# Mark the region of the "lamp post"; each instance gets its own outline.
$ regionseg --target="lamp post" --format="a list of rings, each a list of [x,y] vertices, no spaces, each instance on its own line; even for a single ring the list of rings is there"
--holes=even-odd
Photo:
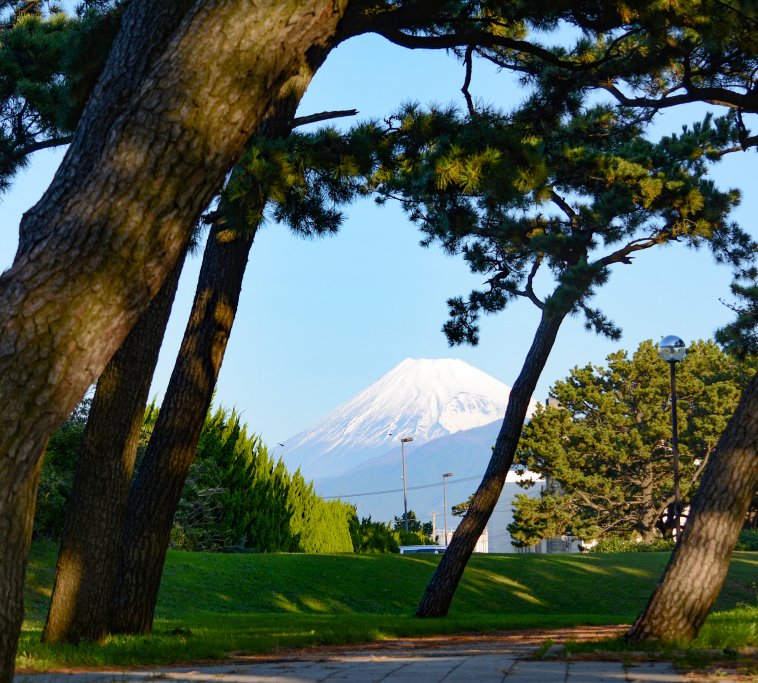
[[[444,545],[447,546],[448,544],[447,511],[446,498],[446,478],[453,476],[453,472],[448,472],[442,474],[443,482],[443,505],[444,527],[444,538],[445,540]]]
[[[403,481],[404,509],[404,528],[406,533],[408,533],[408,522],[407,499],[406,472],[404,449],[405,444],[413,441],[413,437],[401,438],[401,451],[402,459]]]
[[[674,490],[674,508],[676,543],[680,541],[680,486],[678,440],[677,403],[676,396],[676,363],[682,360],[686,354],[686,348],[682,339],[674,335],[668,335],[662,339],[658,346],[658,354],[661,359],[669,363],[670,369],[670,380],[672,427],[672,443]]]

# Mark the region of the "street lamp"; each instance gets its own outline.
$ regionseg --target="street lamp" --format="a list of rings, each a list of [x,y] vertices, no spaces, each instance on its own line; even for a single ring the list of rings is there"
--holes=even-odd
[[[445,540],[444,545],[447,546],[448,542],[447,516],[446,493],[446,478],[453,476],[453,472],[448,472],[442,474],[443,482],[443,505],[444,527]]]
[[[407,499],[406,472],[404,449],[405,444],[413,441],[413,437],[401,438],[401,452],[402,458],[403,480],[404,508],[404,524],[405,532],[408,533],[408,522]]]
[[[668,335],[659,342],[658,349],[658,354],[661,359],[669,363],[670,369],[670,379],[672,426],[672,444],[674,487],[674,507],[676,542],[680,541],[680,486],[678,440],[677,403],[676,396],[676,363],[682,360],[686,354],[686,347],[682,339],[674,335]]]

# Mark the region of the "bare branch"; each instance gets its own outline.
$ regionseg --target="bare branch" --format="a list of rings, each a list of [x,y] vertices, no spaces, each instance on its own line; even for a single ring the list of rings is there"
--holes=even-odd
[[[604,267],[616,263],[620,263],[631,264],[630,254],[665,242],[670,238],[662,233],[650,237],[637,239],[630,242],[620,249],[598,260],[593,264]]]
[[[24,146],[24,147],[19,150],[19,154],[26,155],[41,150],[68,144],[71,142],[73,135],[66,135],[35,142]]]
[[[344,110],[327,111],[305,116],[297,117],[292,120],[292,128],[337,118],[353,116],[357,115],[358,110],[354,109]]]
[[[644,107],[662,109],[690,103],[701,102],[737,109],[743,109],[750,112],[758,111],[755,101],[756,97],[754,93],[750,93],[752,97],[721,88],[712,87],[708,88],[702,88],[690,87],[685,94],[677,95],[667,95],[660,98],[634,97],[626,96],[613,82],[602,82],[597,85],[611,94],[621,104],[631,107]]]
[[[543,261],[543,256],[541,253],[533,264],[527,279],[526,285],[524,291],[517,291],[514,293],[527,298],[536,306],[541,310],[544,309],[544,302],[538,298],[533,288],[533,281]]]
[[[397,45],[411,49],[449,49],[474,45],[480,47],[501,47],[534,56],[552,65],[561,67],[570,71],[586,71],[597,64],[586,64],[563,59],[547,49],[529,42],[498,35],[491,34],[485,31],[477,30],[450,35],[434,36],[423,36],[406,34],[396,29],[389,28],[374,31]]]
[[[463,85],[461,89],[466,101],[469,113],[472,117],[476,116],[476,112],[472,98],[469,90],[472,74],[472,64],[473,46],[469,45],[466,49],[464,61],[465,65],[465,77]]]

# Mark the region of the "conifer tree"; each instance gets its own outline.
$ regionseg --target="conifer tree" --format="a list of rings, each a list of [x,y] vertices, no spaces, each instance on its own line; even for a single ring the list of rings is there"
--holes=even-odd
[[[606,316],[588,304],[594,290],[606,281],[614,264],[628,264],[638,251],[677,240],[696,246],[709,243],[717,257],[738,266],[751,255],[752,243],[726,218],[738,195],[720,192],[705,178],[708,150],[716,152],[732,142],[728,121],[711,119],[655,144],[644,139],[634,113],[602,106],[582,110],[565,122],[552,117],[551,111],[528,108],[507,118],[492,112],[474,112],[463,120],[451,111],[423,112],[413,106],[392,122],[392,129],[376,155],[382,162],[371,187],[385,198],[397,198],[424,233],[427,245],[438,240],[449,253],[462,254],[473,272],[486,276],[487,289],[450,301],[451,320],[444,327],[450,343],[477,343],[479,314],[501,311],[517,296],[529,299],[541,310],[541,320],[521,373],[516,380],[490,465],[468,511],[426,591],[416,614],[423,616],[445,615],[461,574],[499,496],[514,455],[529,400],[565,315],[584,314],[588,328],[617,339],[619,331]],[[536,284],[541,268],[552,274],[553,289],[541,295]]]
[[[226,291],[217,291],[214,296],[232,301],[238,297],[243,271],[241,264],[246,260],[257,226],[257,219],[266,200],[261,188],[265,185],[265,179],[258,177],[251,181],[253,174],[266,174],[260,165],[252,164],[245,174],[233,173],[231,186],[226,191],[223,211],[215,213],[214,226],[207,247],[206,259],[208,263],[215,263],[217,268],[230,268],[229,272],[237,273],[237,277],[225,278],[212,273],[212,267],[204,267],[206,284],[199,288],[192,316],[206,316],[206,321],[211,310],[203,297],[221,284],[226,287]],[[319,200],[311,201],[298,195],[297,202],[285,196],[279,199],[287,204],[278,215],[288,214],[288,221],[302,231],[323,230],[325,224],[334,224],[337,215],[333,212],[324,212]],[[216,374],[224,352],[215,342],[219,335],[207,334],[198,337],[191,345],[195,358],[188,357],[184,343],[176,367],[190,366],[200,358],[215,355]],[[391,16],[390,23],[395,26],[410,25],[425,21],[435,7],[426,3],[420,3],[407,9],[387,6],[383,10]],[[382,13],[377,13],[378,7],[371,7],[369,24],[365,20],[360,2],[356,4],[352,13],[346,20],[339,39],[345,39],[354,33],[359,33],[382,18]],[[185,422],[184,434],[197,434],[201,423],[201,417],[208,408],[211,394],[205,389],[195,396],[193,413],[186,404],[182,407],[193,427]],[[170,384],[167,403],[172,406],[174,392],[183,393],[188,387],[179,382]],[[154,487],[155,491],[180,490],[182,477],[179,470],[174,482],[166,483],[166,488]],[[90,611],[90,620],[87,625],[87,632],[103,634],[104,626],[92,617]],[[182,440],[182,450],[190,463],[193,451],[193,438]],[[169,411],[165,410],[154,438],[159,443],[164,426],[173,422],[166,416]],[[244,238],[226,239],[234,232],[240,233],[240,224],[249,224]],[[108,591],[107,585],[93,585],[91,591],[100,595],[106,595]],[[99,582],[91,583],[109,584],[112,579],[110,574],[99,573]],[[133,592],[134,599],[149,600],[150,592]],[[166,460],[172,457],[171,450],[164,441],[162,459]],[[100,501],[101,506],[114,505],[120,496],[107,497],[111,502]],[[123,517],[122,511],[114,511],[113,522]],[[64,632],[59,630],[56,640],[70,638]],[[70,605],[60,609],[65,615],[74,611]],[[304,85],[300,83],[292,88],[294,99],[299,99],[295,91]],[[347,196],[336,191],[335,199],[346,200]],[[90,557],[91,563],[95,566],[102,564],[98,558]],[[121,623],[113,627],[119,629],[131,628]],[[172,513],[168,509],[162,517],[164,521]],[[77,639],[79,630],[73,630],[72,638]],[[103,493],[103,489],[93,492],[93,497]],[[48,629],[45,634],[52,640],[52,631]],[[159,515],[152,519],[153,525],[159,521]],[[143,555],[143,564],[152,555]],[[313,59],[323,59],[325,53]],[[206,388],[215,384],[214,378]],[[224,240],[217,238],[217,230]],[[123,587],[125,582],[121,579],[119,585]],[[91,534],[93,543],[98,541]],[[152,454],[146,461],[152,462]],[[297,205],[296,214],[291,213]],[[222,240],[224,244],[223,248],[219,246]],[[337,189],[332,182],[332,190]],[[234,197],[234,201],[228,201],[230,197]],[[57,599],[54,594],[53,605]]]
[[[41,452],[48,435],[67,416],[125,338],[186,246],[195,223],[277,93],[270,84],[280,84],[299,71],[310,55],[333,36],[347,3],[300,2],[261,6],[223,6],[212,1],[157,3],[135,0],[128,4],[110,55],[80,121],[69,152],[45,196],[22,220],[18,253],[13,266],[0,277],[0,393],[5,407],[0,433],[0,488],[7,493],[0,501],[0,536],[5,539],[4,561],[0,565],[0,681],[10,681],[22,613],[22,590]]]
[[[510,534],[523,546],[533,545],[541,539],[569,533],[587,542],[609,534],[650,542],[661,535],[670,536],[674,528],[668,510],[673,501],[673,482],[670,447],[670,386],[653,342],[643,342],[631,357],[622,351],[609,355],[607,367],[587,366],[573,369],[569,377],[554,384],[550,393],[560,407],[538,409],[524,429],[515,458],[515,464],[553,482],[558,488],[544,491],[540,497],[516,496]],[[682,501],[688,506],[690,497],[755,368],[727,357],[713,342],[694,342],[689,348],[686,358],[678,365],[677,384],[682,486]]]
[[[95,79],[104,62],[103,52],[109,49],[118,21],[119,13],[111,9],[108,3],[83,3],[73,17],[40,0],[14,0],[3,4],[4,15],[0,23],[0,192],[7,190],[16,172],[28,162],[29,155],[36,151],[68,143]]]
[[[289,474],[280,458],[275,462],[258,436],[248,436],[246,426],[242,425],[237,414],[219,408],[207,416],[198,444],[196,458],[191,466],[172,530],[172,542],[179,547],[196,550],[249,549],[261,552],[353,552],[349,523],[355,511],[352,507],[339,501],[324,501],[314,493],[312,484],[306,483],[299,471]]]

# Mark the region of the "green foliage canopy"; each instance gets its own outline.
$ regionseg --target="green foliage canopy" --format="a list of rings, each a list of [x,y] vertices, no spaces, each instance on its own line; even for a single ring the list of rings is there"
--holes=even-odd
[[[614,264],[629,264],[637,251],[672,242],[683,242],[694,248],[709,243],[717,260],[729,262],[738,271],[754,258],[755,246],[749,236],[726,218],[739,197],[737,191],[719,191],[707,177],[709,152],[731,144],[733,132],[726,120],[707,117],[699,124],[653,143],[643,136],[644,130],[631,111],[601,105],[582,110],[567,120],[548,119],[528,108],[508,115],[488,111],[462,116],[455,111],[408,106],[391,121],[391,129],[375,142],[377,167],[368,185],[384,201],[395,198],[424,235],[423,245],[439,242],[447,253],[462,255],[473,272],[485,277],[486,288],[449,301],[451,320],[443,327],[451,344],[478,342],[478,315],[503,310],[515,297],[525,297],[548,313],[566,311],[585,315],[587,327],[616,339],[620,331],[603,313],[588,304],[596,288],[606,281]]]
[[[551,396],[561,403],[559,408],[540,408],[525,427],[516,456],[518,468],[534,472],[550,483],[538,498],[518,495],[514,504],[514,521],[508,528],[519,545],[532,545],[543,538],[570,533],[586,541],[610,534],[640,538],[647,542],[662,534],[671,534],[664,513],[673,500],[670,387],[668,367],[658,358],[655,344],[646,340],[631,357],[623,350],[608,356],[606,368],[592,365],[574,368],[568,377],[551,387]],[[713,342],[693,342],[685,359],[677,364],[677,394],[682,500],[686,503],[738,402],[741,393],[756,370],[755,359],[741,362],[723,353]]]
[[[95,82],[101,71],[120,21],[121,11],[106,0],[92,0],[81,3],[74,15],[69,15],[53,4],[36,0],[11,0],[0,5],[4,11],[0,26],[0,192],[8,188],[16,172],[26,164],[29,155],[35,151],[68,143]]]

